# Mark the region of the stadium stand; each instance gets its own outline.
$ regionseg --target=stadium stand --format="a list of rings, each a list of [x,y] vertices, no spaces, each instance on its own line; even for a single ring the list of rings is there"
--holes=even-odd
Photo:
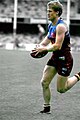
[[[43,18],[41,17],[45,18],[46,16],[46,2],[41,0],[39,1],[37,0],[33,1],[29,1],[25,0],[23,1],[18,3],[18,17],[24,17],[22,18],[28,17],[30,17]],[[6,1],[8,2],[0,2],[0,16],[6,16],[11,17],[9,16],[13,17],[14,11],[14,3],[10,1]]]
[[[38,32],[37,24],[39,24],[35,22],[33,25],[31,22],[30,24],[30,19],[32,18],[37,20],[38,19],[42,20],[40,19],[46,19],[46,5],[48,1],[51,1],[49,0],[18,0],[18,14],[17,12],[18,21],[17,30],[20,31],[20,34],[17,34],[17,38],[18,37],[20,42],[27,43],[37,43],[38,41],[38,33],[37,35],[30,33],[33,32],[34,32],[34,29],[37,34]],[[12,21],[13,23],[14,9],[14,0],[0,0],[0,19],[1,20],[2,17],[3,19],[2,18],[3,21],[0,21],[0,31],[1,32],[0,34],[0,44],[3,40],[4,45],[7,42],[13,42],[13,33],[12,35],[13,30],[13,26]],[[80,14],[76,12],[79,10],[78,9],[77,5],[74,3],[76,3],[75,0],[71,0],[71,15],[70,13],[71,19],[71,24],[70,28],[71,32],[72,35],[76,35],[78,33],[79,36],[80,34],[80,22],[79,17],[80,19]],[[67,5],[66,7],[67,0],[61,0],[59,1],[63,2],[63,7],[64,11],[62,16],[65,20],[66,19],[67,9]],[[8,31],[10,33],[6,34],[1,33],[4,31]],[[4,19],[5,18],[12,18],[10,19],[6,19],[6,23]],[[74,26],[78,25],[77,26],[79,27],[75,27],[75,29],[74,31]],[[76,24],[74,20],[74,19],[76,19]],[[23,34],[25,30],[26,34]],[[46,28],[46,24],[44,27]],[[26,32],[29,31],[29,33]],[[80,0],[77,0],[79,1],[80,1]],[[31,24],[31,28],[30,25]],[[3,30],[2,32],[1,30]]]
[[[19,0],[18,3],[18,17],[27,18],[25,17],[32,18],[46,18],[46,5],[48,1],[51,1],[49,0],[33,0],[35,1],[29,0],[21,0],[23,1]],[[13,0],[9,1],[11,0],[3,0],[3,2],[0,2],[0,16],[2,16],[13,17],[14,11],[14,4]],[[60,0],[63,1],[64,6],[63,10],[64,9],[63,17],[65,18],[67,13],[66,2],[66,0]],[[76,7],[75,6],[75,2],[71,2],[71,7],[73,8],[71,9],[75,9],[75,12],[74,10],[71,11],[71,16],[72,16],[76,15],[74,14],[76,11]]]

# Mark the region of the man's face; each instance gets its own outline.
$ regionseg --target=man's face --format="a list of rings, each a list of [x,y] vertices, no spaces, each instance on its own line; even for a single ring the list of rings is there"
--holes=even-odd
[[[47,12],[48,20],[53,21],[54,21],[57,15],[57,11],[56,13],[52,8],[48,6],[47,8]]]

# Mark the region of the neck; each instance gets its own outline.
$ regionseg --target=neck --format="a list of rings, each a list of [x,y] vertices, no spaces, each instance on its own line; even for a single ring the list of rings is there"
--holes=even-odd
[[[59,17],[55,18],[53,21],[52,19],[52,24],[55,25],[56,25],[59,19]]]

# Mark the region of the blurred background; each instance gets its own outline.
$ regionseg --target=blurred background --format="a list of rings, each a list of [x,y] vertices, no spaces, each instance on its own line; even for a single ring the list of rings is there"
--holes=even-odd
[[[16,46],[19,47],[18,44],[20,44],[20,46],[24,44],[35,43],[39,43],[45,35],[47,32],[47,25],[48,25],[46,9],[47,2],[51,1],[49,0],[0,0],[0,47],[6,47],[4,46],[8,43],[15,43]],[[71,43],[72,47],[74,47],[79,50],[80,42],[79,37],[80,39],[80,0],[59,0],[63,5],[63,12],[62,17],[66,22],[69,26],[69,28],[71,36]],[[39,29],[39,26],[43,27]],[[45,30],[42,30],[43,29]]]
[[[51,53],[50,53],[43,58],[41,59],[35,59],[30,56],[30,52],[25,50],[30,50],[30,47],[34,47],[34,45],[40,42],[46,34],[47,32],[48,21],[47,20],[46,6],[48,1],[51,1],[49,0],[0,0],[0,120],[80,120],[80,83],[74,86],[74,88],[69,91],[65,94],[60,95],[57,91],[56,88],[56,76],[52,83],[51,87],[52,93],[52,99],[51,103],[52,107],[51,110],[51,114],[43,115],[39,114],[39,112],[42,108],[43,106],[42,89],[41,91],[40,81],[43,69],[44,69],[44,65],[47,61],[51,55]],[[73,69],[71,75],[72,76],[79,71],[80,71],[80,0],[60,0],[60,1],[63,5],[64,13],[63,11],[62,17],[68,25],[70,31],[71,37],[72,54],[74,58],[74,64]],[[74,52],[77,51],[79,52]]]

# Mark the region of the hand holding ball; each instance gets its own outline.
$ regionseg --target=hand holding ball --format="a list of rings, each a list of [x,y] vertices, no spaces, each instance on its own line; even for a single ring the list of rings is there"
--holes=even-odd
[[[34,50],[31,51],[30,54],[33,58],[41,58],[45,56],[48,52],[48,51],[37,52],[36,49],[36,48],[41,47],[44,47],[40,45],[37,45],[35,49],[34,47]]]

